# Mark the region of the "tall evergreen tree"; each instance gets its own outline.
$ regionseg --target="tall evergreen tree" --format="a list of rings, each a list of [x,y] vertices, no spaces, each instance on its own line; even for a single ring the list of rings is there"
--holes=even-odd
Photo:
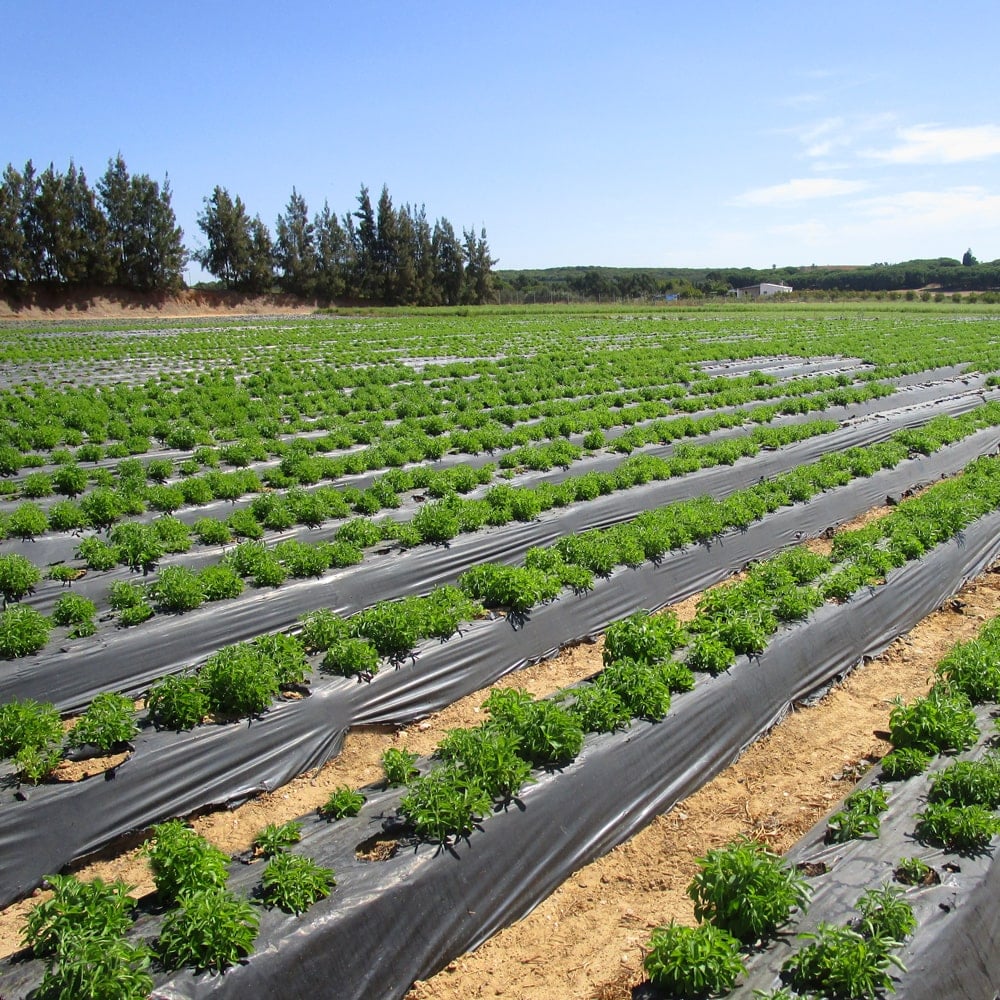
[[[275,258],[279,275],[279,283],[283,290],[308,298],[316,294],[317,260],[313,225],[308,218],[308,210],[305,199],[293,188],[285,213],[279,216],[277,220]]]
[[[351,264],[351,254],[348,247],[348,235],[341,225],[335,213],[331,211],[328,202],[324,202],[323,208],[314,218],[317,259],[317,294],[323,299],[328,301],[344,296],[348,286],[348,274]]]
[[[467,231],[463,230],[464,244],[463,250],[466,263],[463,291],[463,301],[474,304],[484,304],[493,300],[493,281],[492,268],[497,259],[491,258],[485,228],[483,227],[478,238],[474,229]]]
[[[274,259],[275,253],[272,238],[269,230],[258,214],[250,221],[250,254],[248,268],[244,281],[246,290],[256,294],[268,293],[272,290],[274,282]]]
[[[227,189],[216,185],[211,196],[204,199],[204,208],[197,218],[197,222],[207,241],[207,246],[194,252],[194,257],[207,271],[216,277],[229,289],[245,288],[250,270],[252,250],[251,223],[241,199],[237,196],[234,202]]]
[[[420,209],[410,213],[414,230],[414,258],[416,293],[416,301],[421,305],[436,305],[441,303],[441,295],[435,284],[435,261],[432,230],[428,221],[425,208],[422,204]]]
[[[465,260],[462,245],[459,241],[451,224],[447,219],[443,218],[435,223],[432,240],[435,265],[435,285],[439,291],[442,303],[448,305],[456,305],[461,302],[464,282],[464,264]]]
[[[0,281],[13,285],[22,285],[30,281],[30,268],[22,223],[24,194],[24,176],[9,163],[4,171],[0,188]]]
[[[367,299],[376,299],[379,293],[378,280],[378,232],[375,214],[370,199],[368,188],[363,185],[357,198],[359,205],[353,216],[358,220],[355,232],[355,286],[358,296]]]

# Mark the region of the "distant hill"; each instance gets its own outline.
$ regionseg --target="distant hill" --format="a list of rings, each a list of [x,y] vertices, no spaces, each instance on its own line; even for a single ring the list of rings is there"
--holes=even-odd
[[[896,291],[931,289],[943,291],[990,291],[1000,289],[1000,261],[964,264],[957,258],[942,257],[933,259],[917,259],[894,264],[789,266],[766,269],[740,268],[618,268],[595,266],[573,266],[526,270],[498,270],[494,272],[502,290],[530,300],[532,294],[538,301],[554,295],[572,295],[589,299],[646,297],[673,293],[724,294],[730,289],[756,284],[765,281],[792,285],[797,290],[835,290],[847,292]]]

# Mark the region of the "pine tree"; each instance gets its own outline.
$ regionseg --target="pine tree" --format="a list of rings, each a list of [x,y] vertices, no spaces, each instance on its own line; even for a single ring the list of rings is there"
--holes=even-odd
[[[279,283],[283,290],[309,299],[315,295],[318,270],[313,224],[309,221],[307,205],[304,198],[293,188],[285,213],[277,218],[275,258],[279,275]]]
[[[432,240],[432,244],[435,263],[435,284],[443,303],[447,305],[456,305],[461,302],[464,279],[464,256],[462,247],[450,222],[443,217],[435,223]]]

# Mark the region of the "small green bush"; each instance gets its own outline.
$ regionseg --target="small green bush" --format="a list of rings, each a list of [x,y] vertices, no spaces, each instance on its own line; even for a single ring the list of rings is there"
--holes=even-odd
[[[757,842],[744,838],[731,843],[724,848],[708,851],[704,857],[698,859],[698,870],[687,891],[695,906],[695,917],[700,920],[707,919],[746,944],[770,938],[776,929],[786,922],[795,908],[805,909],[809,899],[809,891],[804,879],[778,856]]]
[[[381,756],[381,762],[386,782],[391,787],[406,785],[420,773],[414,765],[418,754],[396,748],[387,748]]]
[[[726,993],[731,990],[744,970],[740,957],[740,942],[725,930],[710,923],[703,923],[693,928],[672,923],[653,931],[643,963],[644,969],[653,985],[670,997],[697,998]]]
[[[59,713],[51,703],[38,703],[32,699],[16,700],[0,705],[0,757],[13,757],[25,747],[41,748],[49,745],[61,743],[64,734]]]
[[[169,912],[164,920],[159,939],[159,956],[167,968],[191,967],[197,971],[213,970],[221,972],[252,951],[260,920],[247,901],[238,898],[223,888],[208,888],[180,897],[178,908]]]
[[[165,567],[150,588],[158,609],[170,613],[182,613],[199,607],[205,600],[204,587],[197,573],[186,566],[177,565]]]
[[[0,657],[9,658],[18,658],[29,655],[42,649],[48,641],[51,627],[50,620],[32,607],[21,604],[10,604],[0,615]]]
[[[35,586],[41,578],[41,571],[34,563],[17,553],[0,554],[0,594],[3,598],[5,608],[8,602],[16,602],[33,593]]]
[[[170,729],[180,731],[191,729],[200,724],[209,711],[209,701],[197,676],[188,674],[177,674],[164,677],[151,687],[146,698],[146,707],[149,717],[158,728]]]
[[[254,848],[265,857],[272,857],[283,852],[301,840],[302,824],[296,821],[289,821],[283,824],[269,824],[258,833],[253,842]]]
[[[360,792],[345,785],[337,788],[319,809],[320,815],[335,820],[350,817],[357,815],[366,801],[365,796]]]
[[[261,898],[265,904],[275,906],[290,914],[304,913],[313,903],[328,896],[335,883],[334,870],[320,866],[308,857],[286,853],[281,853],[271,858],[263,873]]]
[[[110,751],[115,745],[131,740],[138,730],[134,717],[133,703],[128,697],[112,692],[104,692],[96,696],[87,709],[67,735],[66,742],[69,747],[80,747],[84,745],[92,745],[105,752]]]
[[[492,798],[460,768],[443,766],[411,781],[407,793],[400,802],[400,809],[419,837],[442,844],[454,837],[463,837],[471,833],[476,823],[491,810]]]
[[[158,896],[165,903],[173,903],[184,897],[207,889],[224,887],[228,878],[228,856],[179,820],[171,820],[153,827],[153,839],[142,849],[149,860]]]

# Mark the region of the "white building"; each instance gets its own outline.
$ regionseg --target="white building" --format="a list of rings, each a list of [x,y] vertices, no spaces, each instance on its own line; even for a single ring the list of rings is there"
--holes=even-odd
[[[766,282],[749,286],[738,288],[734,290],[737,298],[763,298],[781,294],[791,293],[793,290],[792,286]]]

